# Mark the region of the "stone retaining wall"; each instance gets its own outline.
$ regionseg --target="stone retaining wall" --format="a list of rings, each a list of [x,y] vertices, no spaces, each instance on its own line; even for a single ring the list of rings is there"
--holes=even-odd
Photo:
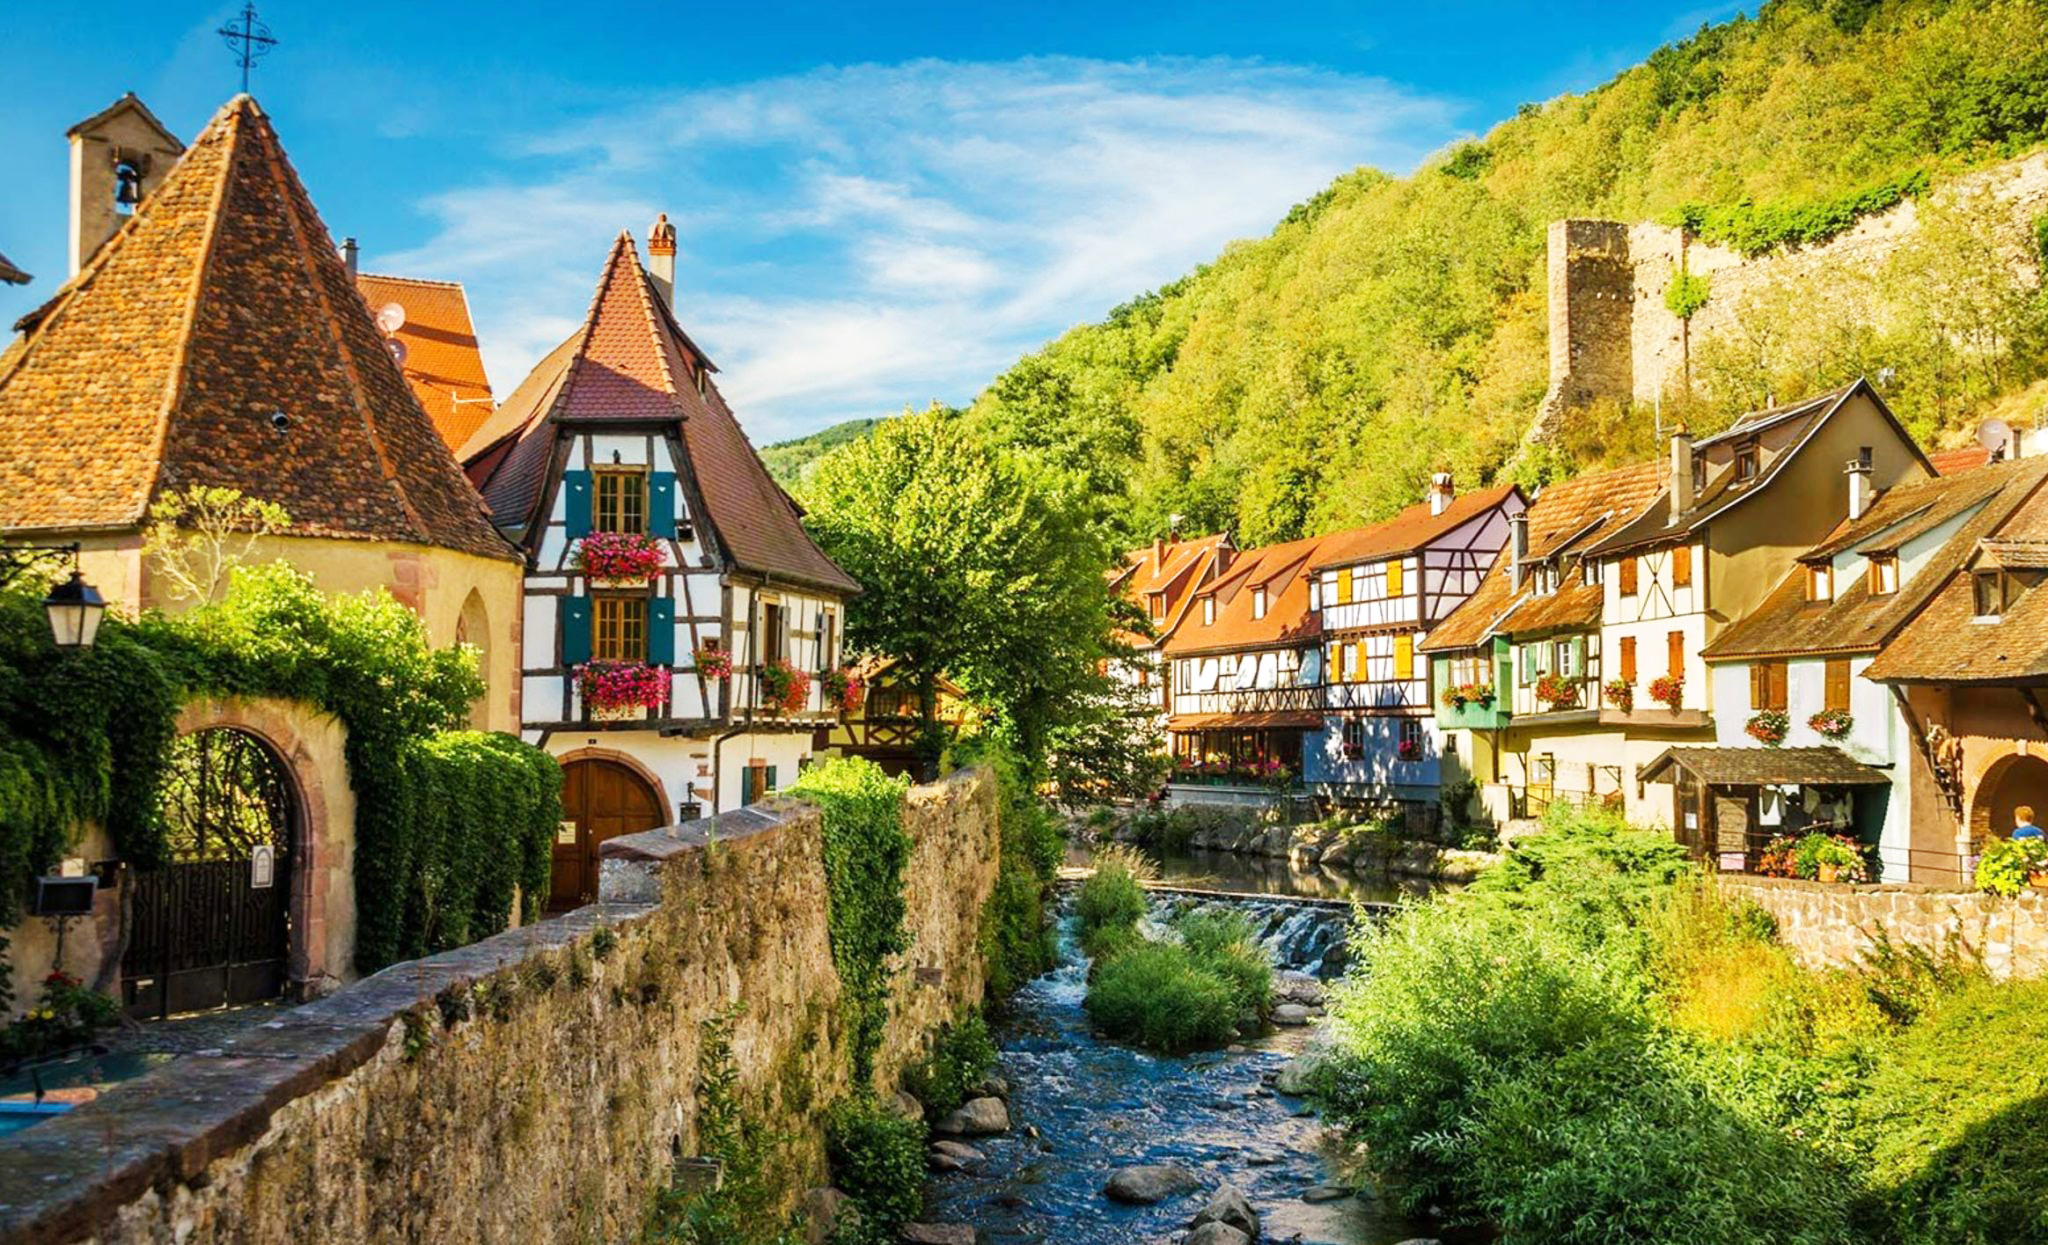
[[[702,1023],[735,1012],[731,1039],[743,1094],[773,1131],[793,1137],[787,1159],[797,1188],[823,1175],[820,1108],[848,1091],[850,1072],[830,951],[817,809],[779,800],[685,826],[614,840],[604,848],[602,903],[455,951],[392,967],[252,1030],[223,1051],[186,1056],[71,1113],[0,1142],[0,1242],[356,1242],[410,1240],[449,1242],[612,1241],[630,1239],[676,1156],[695,1154],[695,1094]],[[917,846],[905,873],[912,945],[897,981],[876,1075],[890,1085],[933,1027],[982,997],[978,914],[994,883],[998,853],[995,782],[986,771],[967,771],[911,793],[908,826]]]
[[[1720,885],[1725,894],[1755,902],[1776,919],[1781,940],[1810,968],[1854,966],[1881,928],[1894,943],[1908,943],[1939,953],[1953,942],[1961,952],[1980,956],[1993,976],[2030,978],[2048,974],[2048,894],[2028,891],[2014,898],[1912,885],[1845,885],[1790,879],[1721,875]]]

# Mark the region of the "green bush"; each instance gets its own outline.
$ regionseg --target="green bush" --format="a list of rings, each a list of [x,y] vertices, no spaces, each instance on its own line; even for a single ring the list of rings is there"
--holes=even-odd
[[[897,1229],[921,1215],[927,1131],[921,1121],[903,1119],[865,1094],[838,1103],[827,1116],[827,1143],[834,1184],[851,1197],[861,1213],[862,1237],[876,1242],[895,1241]]]
[[[1241,913],[1230,911],[1192,913],[1175,922],[1174,927],[1182,937],[1182,944],[1198,968],[1219,978],[1228,988],[1240,1019],[1255,1025],[1263,1023],[1271,1013],[1273,971],[1270,957],[1257,942],[1250,921]]]
[[[1206,971],[1184,947],[1140,941],[1099,964],[1083,1005],[1095,1024],[1112,1037],[1173,1055],[1226,1042],[1236,1033],[1240,1010],[1231,985],[1213,972]]]
[[[988,763],[997,780],[1000,853],[997,880],[981,916],[981,947],[990,1002],[997,1007],[1023,984],[1052,968],[1058,956],[1044,905],[1066,845],[1057,823],[1026,777],[1022,766],[1000,741],[981,737],[955,748],[955,759],[963,763]]]
[[[920,1100],[929,1114],[941,1115],[959,1107],[967,1098],[969,1090],[994,1070],[998,1052],[980,1010],[972,1010],[957,1022],[940,1028],[929,1054],[905,1073],[905,1088]]]
[[[1095,853],[1092,873],[1079,887],[1075,907],[1079,934],[1083,948],[1091,955],[1099,955],[1106,942],[1131,929],[1147,914],[1148,902],[1140,880],[1150,875],[1151,864],[1139,853],[1127,848],[1113,846],[1100,849]]]
[[[2038,872],[2048,872],[2048,840],[1992,838],[1985,844],[1976,868],[1974,880],[1977,887],[1990,893],[2009,897],[2017,895],[2029,887],[2031,875]]]

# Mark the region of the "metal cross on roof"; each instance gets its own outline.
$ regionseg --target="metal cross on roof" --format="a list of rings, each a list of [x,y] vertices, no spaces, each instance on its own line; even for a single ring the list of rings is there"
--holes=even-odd
[[[255,62],[268,53],[278,42],[267,26],[258,19],[253,3],[246,3],[238,17],[217,31],[234,53],[241,71],[241,92],[248,93],[250,71]]]

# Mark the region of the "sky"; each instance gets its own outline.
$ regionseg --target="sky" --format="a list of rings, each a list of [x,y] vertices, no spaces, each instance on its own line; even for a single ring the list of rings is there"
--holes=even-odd
[[[1738,6],[1677,3],[1140,3],[692,4],[271,3],[258,8],[279,41],[251,82],[333,234],[358,238],[365,270],[465,283],[490,377],[501,398],[582,319],[611,239],[666,212],[679,228],[677,315],[721,369],[720,385],[759,444],[933,401],[962,405],[1019,356],[1137,294],[1175,279],[1238,239],[1266,234],[1290,207],[1360,164],[1402,173],[1451,141],[1483,133],[1521,104],[1587,88]],[[0,252],[37,278],[28,287],[0,286],[0,324],[47,300],[66,276],[67,128],[132,89],[178,135],[190,139],[239,87],[239,69],[215,31],[240,10],[237,4],[96,6],[13,0],[0,15],[8,72],[0,81]]]

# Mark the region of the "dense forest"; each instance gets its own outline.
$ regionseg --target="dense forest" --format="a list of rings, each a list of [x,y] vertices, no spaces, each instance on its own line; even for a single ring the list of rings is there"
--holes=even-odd
[[[811,464],[833,449],[860,438],[870,431],[879,420],[871,418],[858,418],[843,421],[806,436],[766,446],[760,451],[763,463],[775,478],[785,486],[793,488],[804,476]]]
[[[1450,468],[1465,488],[1509,472],[1528,482],[1652,450],[1647,411],[1598,413],[1556,445],[1530,448],[1525,435],[1547,384],[1543,239],[1548,221],[1570,214],[1686,223],[1749,251],[1808,241],[1958,171],[2023,152],[2048,136],[2048,1],[2034,0],[1773,0],[1756,15],[1704,28],[1594,90],[1524,107],[1481,139],[1452,146],[1407,178],[1354,170],[1290,212],[1268,237],[1233,245],[1211,264],[1068,332],[997,377],[966,413],[982,434],[1023,451],[1094,503],[1116,540],[1142,541],[1179,513],[1187,530],[1229,529],[1244,546],[1383,517],[1418,497],[1428,472]],[[1930,440],[1961,427],[1971,407],[2017,391],[2041,371],[2040,301],[2030,289],[1985,288],[1984,243],[1961,212],[1940,246],[1887,276],[1890,289],[1835,291],[1830,319],[1789,298],[1768,341],[1700,360],[1702,420],[1800,389],[1887,369],[1903,416]],[[1991,328],[1923,315],[1890,334],[1870,331],[1871,299],[1886,297],[1919,313],[1929,281],[1952,287]],[[810,447],[768,453],[792,480]]]

